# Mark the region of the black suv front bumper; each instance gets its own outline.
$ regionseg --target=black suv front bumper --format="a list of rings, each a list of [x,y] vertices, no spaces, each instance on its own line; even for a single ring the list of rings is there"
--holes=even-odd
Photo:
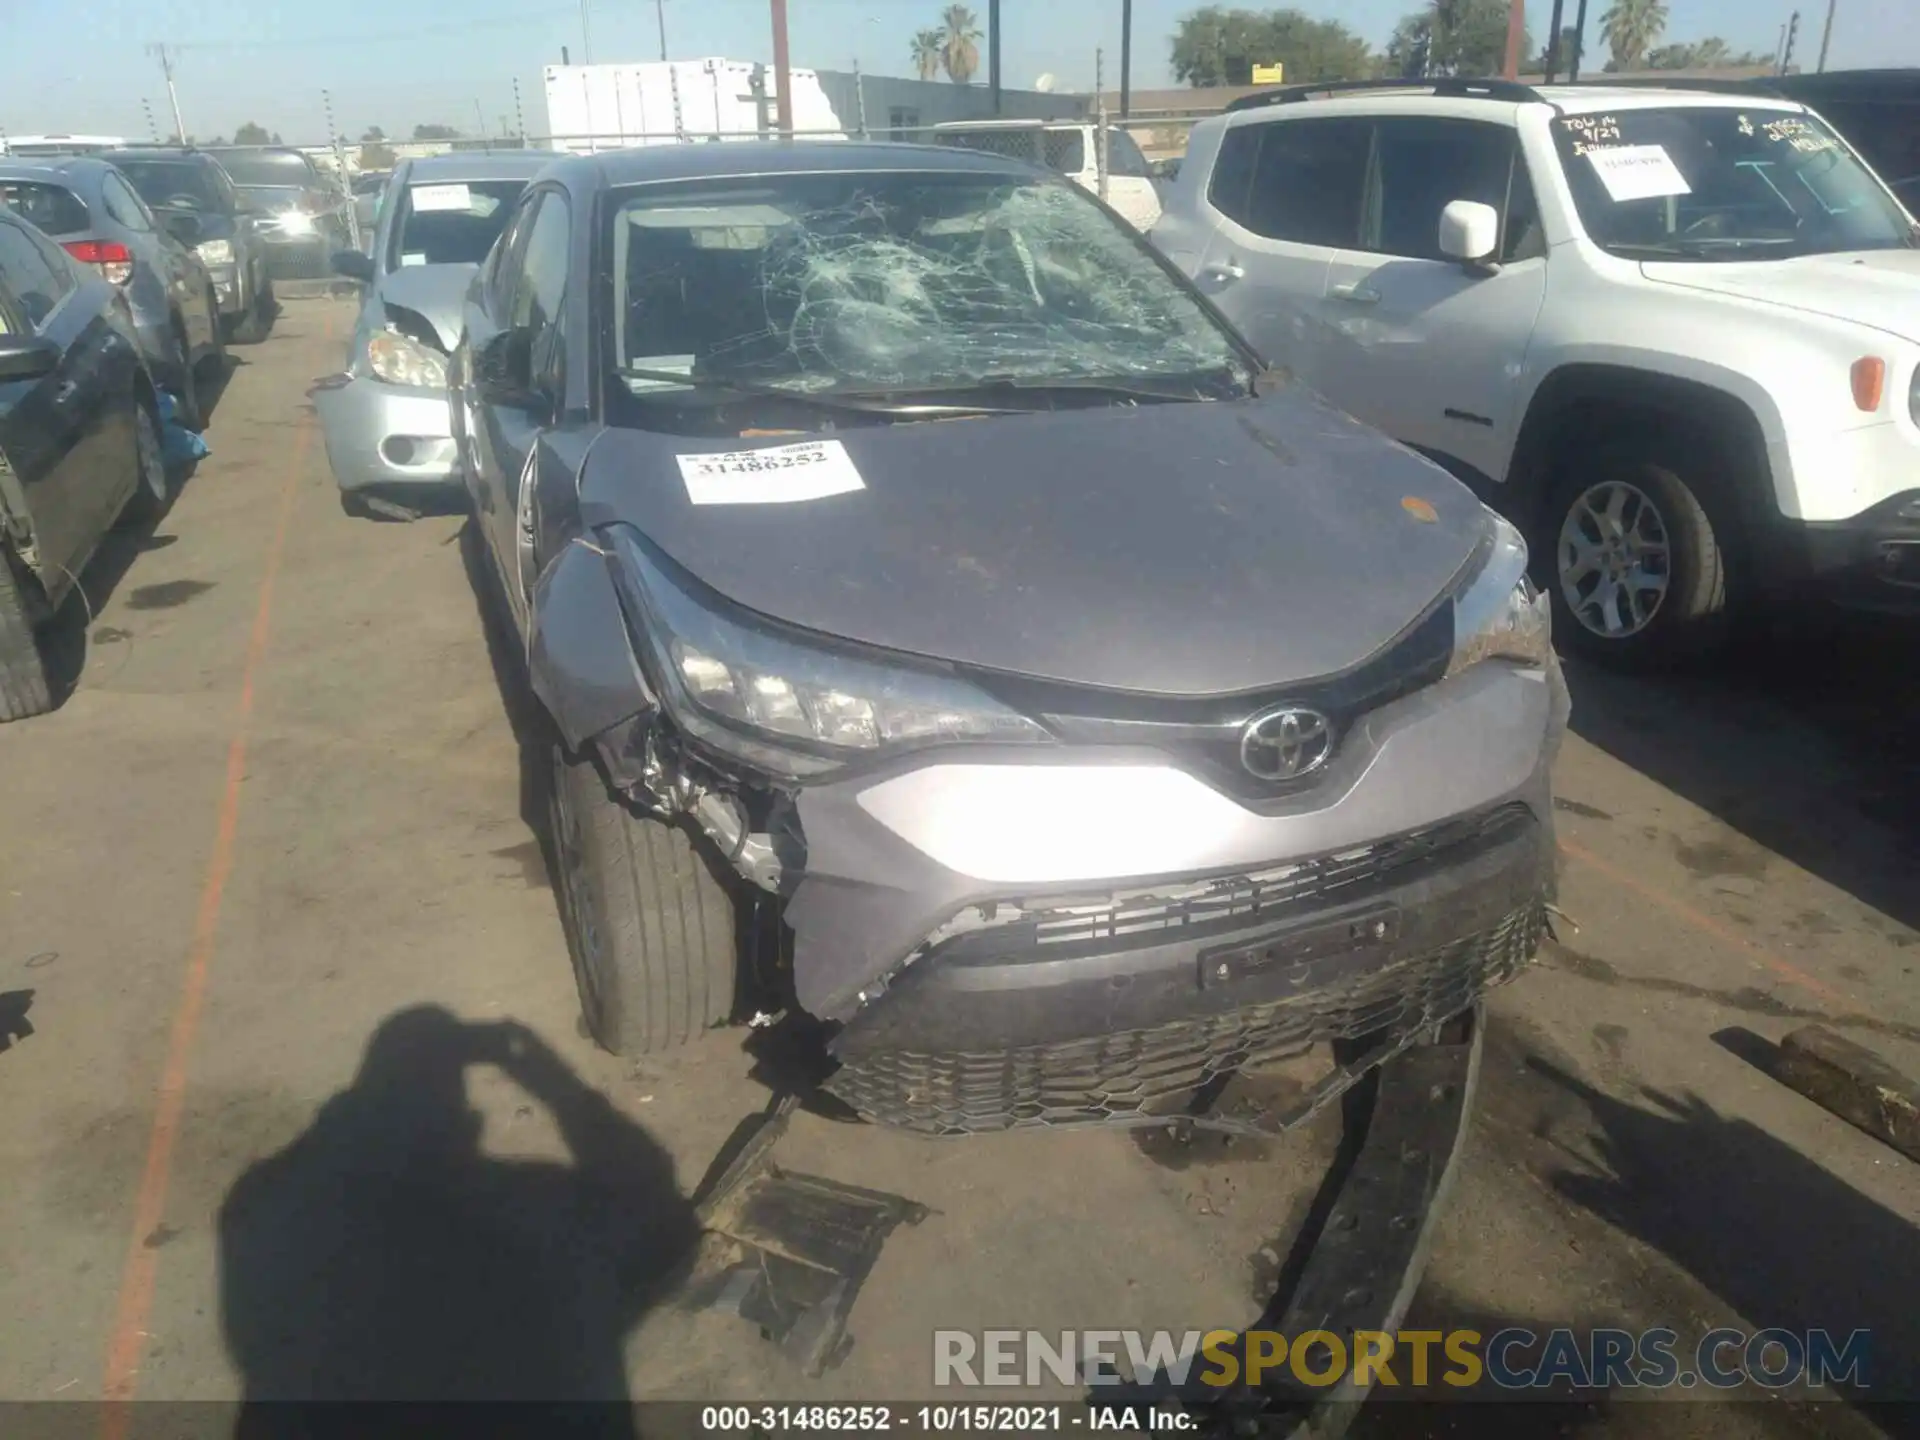
[[[1847,607],[1902,615],[1920,615],[1920,488],[1896,495],[1845,521],[1792,524],[1785,547],[1787,563],[1831,599]]]
[[[1025,947],[1017,929],[1002,944],[991,929],[960,936],[915,962],[837,1035],[828,1090],[870,1119],[921,1132],[946,1135],[1040,1126],[1161,1123],[1184,1110],[1195,1093],[1243,1066],[1294,1054],[1321,1042],[1369,1041],[1377,1062],[1462,1011],[1531,960],[1544,930],[1553,881],[1551,825],[1518,802],[1405,839],[1364,874],[1306,888],[1295,900],[1258,910],[1258,924],[1212,921],[1170,933],[1164,925],[1129,936],[1119,923],[1077,947]]]

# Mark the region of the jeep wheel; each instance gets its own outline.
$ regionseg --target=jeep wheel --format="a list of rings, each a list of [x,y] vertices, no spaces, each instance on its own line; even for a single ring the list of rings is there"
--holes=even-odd
[[[1727,534],[1717,531],[1699,491],[1677,471],[1640,453],[1603,452],[1566,473],[1545,507],[1538,536],[1544,583],[1554,608],[1555,639],[1575,654],[1623,668],[1659,668],[1702,658],[1725,640],[1728,613]]]
[[[556,888],[585,1019],[596,1041],[616,1054],[635,1056],[669,1050],[729,1018],[735,1000],[736,925],[734,904],[683,827],[637,812],[611,793],[591,759],[571,755],[555,741],[549,799]]]
[[[25,588],[30,582],[18,573],[10,556],[0,549],[0,723],[48,712],[54,706],[48,674],[32,621],[33,614]]]

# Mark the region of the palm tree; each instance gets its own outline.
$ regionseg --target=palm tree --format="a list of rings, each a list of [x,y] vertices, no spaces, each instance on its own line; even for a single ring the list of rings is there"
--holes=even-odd
[[[978,68],[979,56],[977,41],[983,37],[974,14],[965,4],[950,4],[943,13],[943,61],[948,74],[955,84],[967,84]]]
[[[911,39],[911,58],[921,80],[930,82],[936,78],[943,64],[946,35],[941,29],[931,28],[917,32]]]
[[[1639,67],[1665,30],[1668,17],[1666,0],[1613,0],[1611,7],[1600,18],[1601,32],[1608,45],[1614,65],[1621,71],[1630,71]]]

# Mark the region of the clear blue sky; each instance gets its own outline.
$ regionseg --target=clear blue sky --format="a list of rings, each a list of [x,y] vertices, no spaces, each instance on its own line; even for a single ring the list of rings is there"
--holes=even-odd
[[[513,81],[518,78],[528,128],[537,133],[544,111],[539,76],[566,45],[583,58],[579,0],[100,0],[0,0],[0,125],[10,133],[147,133],[143,98],[167,128],[164,84],[147,43],[164,39],[180,47],[177,75],[186,127],[204,139],[251,118],[303,144],[326,136],[320,91],[331,90],[339,126],[353,136],[372,124],[402,136],[423,121],[474,127],[477,101],[491,129],[513,113]],[[1107,48],[1110,84],[1117,72],[1120,0],[1002,0],[1005,84],[1024,87],[1047,72],[1064,88],[1091,88],[1096,46]],[[870,73],[908,74],[908,36],[936,21],[943,0],[789,0],[793,64],[845,70],[856,57]],[[1782,22],[1797,2],[1803,12],[1800,55],[1812,60],[1826,0],[1670,0],[1669,41],[1720,34],[1736,47],[1772,51]],[[670,55],[771,59],[767,0],[664,0]],[[1920,65],[1920,0],[1839,0],[1832,65]],[[659,52],[653,0],[589,0],[592,57],[597,61],[655,59]],[[1199,0],[1135,0],[1135,87],[1169,85],[1168,44],[1176,20]],[[1377,45],[1419,0],[1295,0],[1300,9],[1340,18]],[[1550,0],[1530,0],[1534,33],[1544,36]],[[1592,29],[1609,0],[1589,0]],[[984,25],[987,0],[969,0]]]

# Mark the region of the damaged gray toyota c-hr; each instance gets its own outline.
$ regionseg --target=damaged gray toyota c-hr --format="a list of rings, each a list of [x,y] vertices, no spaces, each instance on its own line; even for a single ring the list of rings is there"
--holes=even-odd
[[[628,1054],[662,1051],[752,1005],[811,1014],[832,1034],[830,1090],[867,1117],[938,1133],[1094,1121],[1143,1122],[1250,1063],[1324,1042],[1366,1042],[1375,1060],[1432,1033],[1532,957],[1554,885],[1549,773],[1568,707],[1521,537],[1447,474],[1280,378],[1107,208],[1057,178],[984,153],[849,143],[674,146],[557,161],[531,185],[469,296],[452,375],[454,426],[486,553],[551,726],[557,888],[586,1015],[601,1043]],[[742,963],[747,924],[773,917],[781,941],[767,967]]]

